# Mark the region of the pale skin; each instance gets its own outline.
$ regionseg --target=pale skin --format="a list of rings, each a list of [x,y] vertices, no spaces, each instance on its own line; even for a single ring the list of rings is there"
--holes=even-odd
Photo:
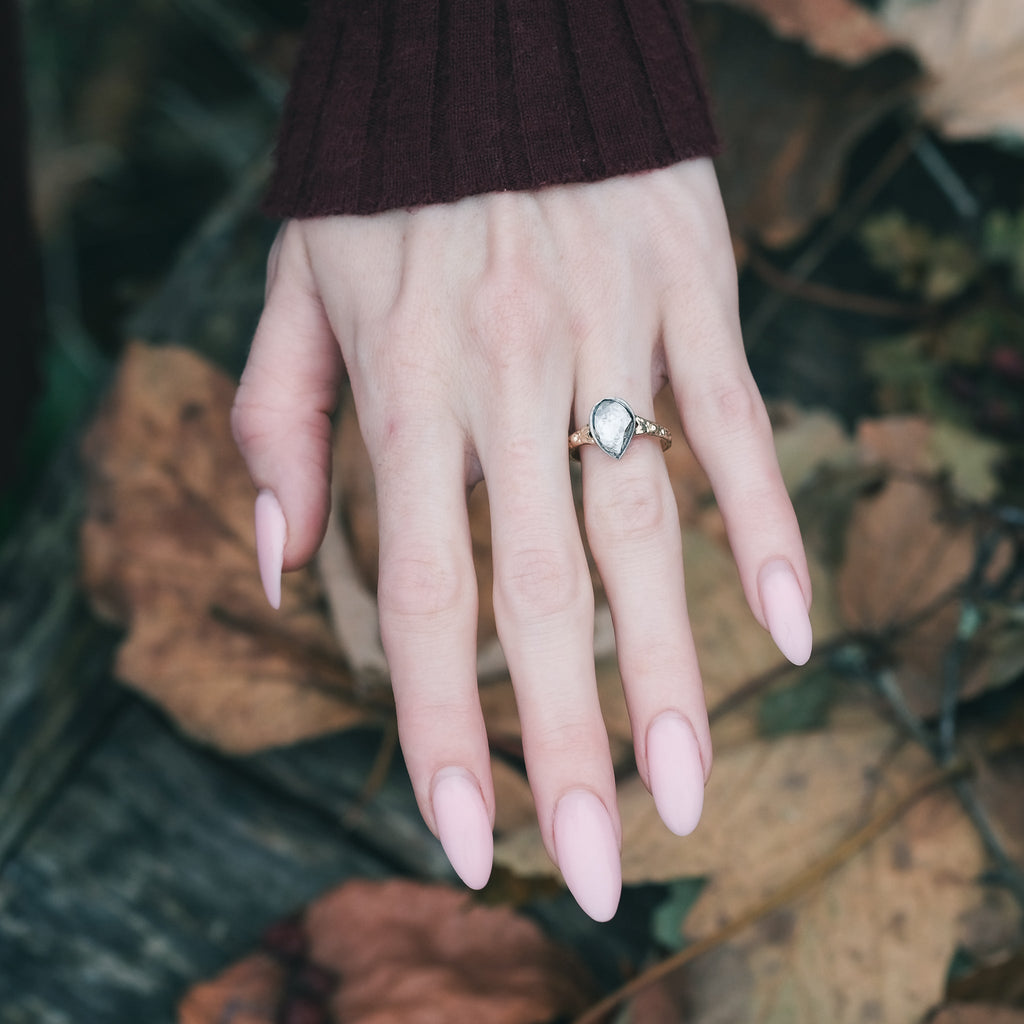
[[[457,202],[373,215],[288,221],[269,260],[266,304],[232,414],[235,434],[257,488],[257,543],[268,597],[275,602],[280,572],[308,563],[323,537],[329,502],[331,418],[343,374],[347,374],[374,469],[379,504],[381,634],[392,675],[402,747],[421,812],[467,885],[481,887],[490,873],[494,794],[475,674],[477,597],[466,508],[467,490],[486,478],[492,515],[496,619],[517,696],[528,773],[544,843],[582,907],[599,921],[612,916],[619,898],[621,833],[608,742],[597,698],[593,657],[594,599],[573,504],[566,438],[602,397],[622,397],[642,416],[652,417],[654,394],[669,383],[689,442],[712,481],[750,609],[789,659],[800,664],[810,655],[810,584],[798,525],[778,467],[768,417],[747,365],[738,321],[735,263],[711,161],[702,159],[598,183],[468,197]],[[619,462],[590,445],[581,451],[586,532],[608,595],[639,770],[667,827],[683,835],[697,825],[712,757],[706,709],[685,598],[679,524],[661,447],[654,438],[637,437]]]

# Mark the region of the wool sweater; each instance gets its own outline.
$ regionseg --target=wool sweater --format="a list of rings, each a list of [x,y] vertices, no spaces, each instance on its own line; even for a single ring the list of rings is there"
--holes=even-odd
[[[285,108],[266,208],[273,215],[305,217],[330,214],[360,214],[446,201],[490,191],[535,189],[554,184],[591,181],[664,166],[717,150],[717,140],[681,0],[315,0]]]

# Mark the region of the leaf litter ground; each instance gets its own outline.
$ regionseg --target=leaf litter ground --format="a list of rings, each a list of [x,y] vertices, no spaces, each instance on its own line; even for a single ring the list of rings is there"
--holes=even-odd
[[[936,1020],[1013,1019],[1024,999],[989,980],[1019,958],[1024,740],[1021,596],[1024,409],[1024,189],[1020,160],[988,141],[1020,133],[1023,30],[1000,1],[903,3],[814,5],[798,0],[704,0],[695,11],[727,146],[720,169],[740,260],[748,339],[760,382],[772,394],[779,455],[808,540],[815,581],[816,658],[802,673],[783,666],[745,607],[707,480],[682,442],[667,457],[684,530],[689,595],[718,751],[701,829],[688,841],[667,835],[635,773],[606,614],[596,640],[603,700],[619,778],[626,884],[656,895],[619,981],[680,948],[707,952],[615,1011],[621,1021],[919,1021],[951,995]],[[197,739],[236,754],[391,717],[374,617],[375,533],[372,480],[357,444],[339,448],[337,521],[319,570],[288,577],[282,617],[265,611],[253,565],[249,486],[225,428],[232,379],[189,352],[137,345],[121,352],[115,385],[89,435],[90,513],[83,531],[85,579],[97,609],[128,629],[117,670]],[[167,230],[162,270],[93,262],[80,324],[106,337],[101,294],[136,295],[132,319],[146,339],[173,336],[234,367],[258,298],[259,231],[249,225],[257,189],[239,170],[258,166],[295,33],[285,18],[237,4],[236,19],[203,23],[241,72],[210,106],[218,150],[180,95],[160,116],[158,140],[175,172],[202,182],[191,218],[209,215],[187,248]],[[414,986],[424,1007],[468,979],[482,1003],[465,1020],[539,1020],[581,1012],[595,995],[572,956],[531,932],[532,953],[499,945],[467,966],[441,968],[445,910],[416,917],[436,896],[468,928],[477,910],[465,896],[407,882],[403,898],[367,883],[359,898],[382,899],[392,931],[416,949],[369,997],[348,988],[331,951],[309,944],[302,979],[271,950],[224,976],[259,986],[265,1020],[306,985],[336,1019],[374,1019],[396,977]],[[79,104],[38,144],[69,174],[53,175],[45,191],[44,241],[85,250],[100,231],[110,247],[111,175],[154,157],[132,118],[150,105],[152,63],[140,58],[103,83],[85,60],[78,73],[125,100],[104,119]],[[481,684],[501,801],[496,882],[485,896],[507,916],[481,928],[498,933],[527,927],[512,907],[545,905],[555,871],[537,841],[513,701],[485,598],[480,630]],[[473,539],[483,596],[491,591],[486,494],[473,496]],[[483,970],[491,962],[537,971],[512,992]],[[305,917],[348,918],[340,897],[328,893]],[[83,140],[102,143],[122,164],[85,159]],[[208,985],[182,1003],[182,1020],[197,1018]],[[942,137],[986,140],[971,150],[946,145]],[[209,84],[164,66],[204,96]],[[550,994],[549,1002],[519,1003],[524,989]],[[663,399],[658,418],[675,419]]]

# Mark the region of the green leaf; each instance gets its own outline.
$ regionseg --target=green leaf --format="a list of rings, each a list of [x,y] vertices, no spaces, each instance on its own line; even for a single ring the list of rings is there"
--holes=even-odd
[[[789,733],[812,731],[824,725],[836,693],[835,679],[830,671],[822,669],[802,672],[793,683],[773,690],[763,696],[758,707],[758,722],[759,732],[766,737],[775,737]]]
[[[683,923],[702,892],[706,882],[706,878],[689,878],[676,881],[667,886],[668,891],[667,898],[657,907],[652,915],[652,934],[655,940],[670,951],[677,951],[688,945],[682,931]]]

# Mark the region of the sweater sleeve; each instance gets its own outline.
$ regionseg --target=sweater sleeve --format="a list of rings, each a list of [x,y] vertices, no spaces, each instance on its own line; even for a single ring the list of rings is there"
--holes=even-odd
[[[364,214],[455,199],[484,192],[534,189],[553,184],[590,181],[663,166],[716,151],[717,141],[681,0],[315,0],[285,110],[266,208],[272,215],[301,217],[345,213]]]

